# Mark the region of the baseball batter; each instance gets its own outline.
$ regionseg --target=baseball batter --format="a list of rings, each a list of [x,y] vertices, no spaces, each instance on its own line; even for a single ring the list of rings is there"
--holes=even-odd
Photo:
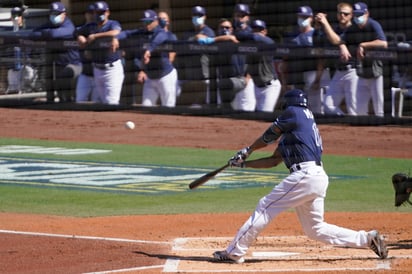
[[[324,200],[328,185],[328,177],[323,168],[322,161],[322,140],[315,122],[313,114],[308,108],[306,93],[301,90],[293,89],[284,95],[284,110],[273,123],[252,145],[237,152],[228,162],[231,167],[270,168],[276,166],[283,161],[290,172],[286,178],[273,188],[271,192],[260,200],[254,212],[239,230],[237,234],[227,248],[223,251],[216,251],[213,255],[216,260],[231,263],[242,263],[249,247],[255,240],[263,229],[280,213],[290,208],[294,208],[306,235],[311,238],[329,244],[353,247],[369,247],[382,259],[386,258],[388,253],[383,237],[376,230],[368,231],[356,231],[326,223],[324,219]],[[244,161],[252,152],[273,143],[280,138],[278,146],[272,155],[268,157],[249,161]]]

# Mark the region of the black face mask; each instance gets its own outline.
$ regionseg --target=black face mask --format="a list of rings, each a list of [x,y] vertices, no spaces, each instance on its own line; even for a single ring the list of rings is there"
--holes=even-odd
[[[219,29],[218,32],[219,35],[230,35],[231,34],[229,30],[227,29]]]
[[[104,21],[106,17],[105,14],[96,14],[95,17],[96,22],[99,23],[103,22]]]
[[[160,18],[158,19],[159,25],[161,28],[165,28],[168,24],[167,20],[163,19],[164,18]]]

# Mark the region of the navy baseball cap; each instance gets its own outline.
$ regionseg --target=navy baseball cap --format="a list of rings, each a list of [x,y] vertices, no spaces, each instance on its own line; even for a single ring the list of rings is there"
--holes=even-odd
[[[237,13],[249,15],[250,14],[250,10],[248,5],[247,4],[243,4],[239,3],[241,4],[236,4],[234,12]]]
[[[66,12],[66,9],[63,3],[59,2],[54,2],[50,4],[50,9],[48,10],[52,13],[61,13]]]
[[[154,10],[148,9],[150,10],[145,10],[143,14],[143,18],[141,18],[141,21],[153,21],[157,20],[158,16],[157,18],[157,14]]]
[[[308,17],[313,16],[313,12],[310,6],[302,6],[298,8],[297,15],[299,16],[303,16]]]
[[[108,11],[109,10],[109,6],[106,2],[102,1],[99,1],[94,4],[94,10],[96,11],[100,11],[100,12],[104,11]]]
[[[192,14],[196,16],[202,16],[206,15],[206,11],[204,7],[198,6],[196,6],[192,8]]]
[[[253,20],[251,24],[251,26],[254,30],[256,28],[259,29],[266,29],[266,23],[262,20],[260,20],[256,19],[258,20]]]
[[[355,16],[360,16],[364,14],[368,11],[368,7],[366,3],[362,2],[358,2],[353,5],[353,12]]]
[[[19,7],[13,7],[10,12],[11,12],[11,15],[14,16],[22,16],[23,12],[23,9]]]
[[[85,11],[87,13],[89,13],[94,12],[95,8],[95,5],[94,4],[90,4],[90,6],[89,4]]]

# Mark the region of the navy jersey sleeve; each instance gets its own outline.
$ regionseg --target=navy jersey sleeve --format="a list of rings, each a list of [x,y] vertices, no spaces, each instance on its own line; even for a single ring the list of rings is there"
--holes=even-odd
[[[158,46],[164,43],[169,40],[170,36],[168,33],[163,30],[159,30],[153,37],[148,49],[150,52],[154,51]]]
[[[48,28],[43,30],[42,33],[42,38],[51,40],[54,39],[71,39],[75,30],[75,29],[74,25],[70,19],[66,18],[66,19],[63,23],[63,24],[58,27]]]
[[[369,22],[368,22],[376,35],[375,39],[384,41],[388,40],[386,38],[386,36],[380,24],[375,20],[371,18],[369,18]]]

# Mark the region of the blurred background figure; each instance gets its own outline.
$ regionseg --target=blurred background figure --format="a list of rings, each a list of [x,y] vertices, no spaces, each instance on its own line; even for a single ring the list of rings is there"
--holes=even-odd
[[[247,71],[251,76],[253,80],[256,100],[256,111],[261,112],[273,112],[279,98],[281,89],[281,85],[274,67],[274,56],[266,54],[251,54],[247,56]],[[267,30],[266,23],[261,20],[254,20],[251,24],[253,32],[252,40],[256,43],[260,43],[274,45],[275,43],[271,38],[267,36]]]
[[[74,98],[74,94],[77,78],[81,72],[81,62],[78,50],[73,48],[55,48],[51,49],[47,49],[46,80],[47,101],[50,102],[63,102],[72,102]],[[41,26],[33,30],[31,36],[32,39],[47,41],[60,40],[72,40],[75,27],[72,21],[67,15],[67,10],[63,3],[59,2],[54,2],[50,4],[49,13],[49,21]],[[55,98],[55,90],[57,93],[57,98]]]
[[[29,63],[29,58],[28,53],[25,48],[20,47],[19,45],[15,45],[14,47],[10,47],[5,49],[3,53],[5,57],[5,63],[7,70],[7,88],[5,92],[6,94],[17,93],[30,92],[34,88],[35,80],[35,72],[33,68]],[[5,31],[9,31],[18,32],[24,28],[24,19],[23,15],[25,10],[24,7],[13,7],[10,11],[11,16],[10,19],[12,22],[12,26],[3,28]]]
[[[108,4],[103,1],[94,2],[94,22],[85,26],[81,34],[76,38],[81,47],[90,47],[91,59],[93,66],[93,73],[95,88],[100,103],[111,105],[119,105],[124,78],[124,69],[122,61],[122,52],[119,48],[119,42],[117,36],[121,33],[122,27],[118,21],[110,19],[110,9]]]
[[[303,60],[299,60],[291,66],[289,72],[293,72],[295,74],[294,85],[300,87],[303,83],[303,89],[306,93],[308,97],[309,107],[313,113],[322,114],[323,112],[323,88],[328,86],[330,79],[329,70],[318,69],[318,65],[320,65],[319,60],[315,59],[305,59]],[[298,46],[307,47],[314,47],[314,37],[315,29],[313,25],[313,12],[311,6],[300,6],[297,11],[296,15],[297,19],[297,23],[299,30],[299,34],[293,39],[293,43]]]
[[[242,64],[239,64],[238,54],[217,54],[212,57],[213,62],[213,66],[216,70],[217,80],[217,88],[218,92],[217,97],[217,103],[225,108],[230,107],[235,110],[246,111],[255,111],[255,97],[252,84],[247,88],[246,88],[251,80],[250,75],[245,75],[245,69]],[[217,42],[222,42],[239,43],[233,31],[233,26],[231,20],[224,18],[220,18],[216,37],[210,37],[200,34],[197,35],[197,41],[201,44],[211,44]]]
[[[179,104],[188,104],[194,107],[200,107],[206,103],[210,103],[210,56],[206,54],[198,55],[200,54],[194,54],[190,55],[186,55],[179,59],[179,80],[181,80],[182,89],[182,93],[179,99]],[[192,29],[183,34],[183,41],[193,42],[197,40],[197,35],[201,35],[205,37],[215,37],[215,31],[206,24],[207,17],[207,13],[205,8],[201,6],[194,6],[191,10]],[[196,90],[196,96],[186,96],[185,91],[191,91]]]
[[[354,24],[349,27],[346,33],[345,40],[345,44],[349,50],[352,58],[356,58],[357,65],[356,70],[358,77],[356,96],[356,111],[357,115],[369,115],[369,101],[372,100],[374,115],[380,117],[384,116],[384,98],[383,61],[375,58],[365,58],[366,51],[372,49],[387,48],[388,45],[386,36],[380,23],[369,16],[370,14],[367,4],[363,2],[358,2],[353,5]]]
[[[88,101],[95,102],[100,102],[99,95],[95,88],[95,82],[93,74],[92,55],[90,45],[84,45],[79,37],[79,36],[88,37],[87,30],[95,25],[94,4],[90,4],[84,13],[84,24],[77,28],[74,35],[77,40],[78,38],[79,45],[82,45],[79,52],[82,63],[82,72],[79,76],[77,81],[76,90],[76,102],[84,102]]]
[[[177,83],[177,72],[172,63],[171,62],[169,53],[165,51],[156,51],[157,47],[171,41],[176,37],[169,31],[165,31],[164,27],[159,25],[159,19],[156,12],[153,10],[145,10],[141,19],[144,24],[148,35],[146,35],[146,45],[143,50],[143,53],[138,63],[138,71],[137,81],[143,85],[142,98],[142,105],[150,107],[157,105],[159,98],[160,100],[160,105],[167,107],[175,107],[176,103]]]

